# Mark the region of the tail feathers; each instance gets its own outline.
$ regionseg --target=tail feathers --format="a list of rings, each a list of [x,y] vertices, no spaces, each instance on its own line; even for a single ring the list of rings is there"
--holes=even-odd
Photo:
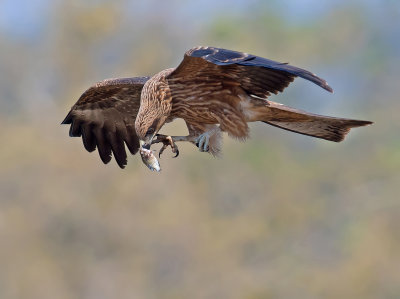
[[[372,124],[372,122],[368,121],[348,119],[324,116],[309,113],[269,101],[269,106],[271,114],[269,115],[268,120],[262,121],[268,124],[290,131],[301,134],[323,139],[336,142],[341,142],[352,128]]]

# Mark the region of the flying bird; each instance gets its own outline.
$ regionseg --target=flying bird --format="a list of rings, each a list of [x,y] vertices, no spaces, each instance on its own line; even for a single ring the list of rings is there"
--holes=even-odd
[[[284,63],[278,62],[250,54],[214,47],[195,47],[186,52],[182,61],[178,67],[164,70],[151,77],[142,77],[107,79],[97,83],[84,92],[61,124],[70,124],[69,136],[74,137],[82,137],[84,148],[91,153],[97,148],[101,159],[105,164],[111,160],[112,154],[120,167],[124,168],[127,163],[126,145],[130,153],[134,155],[139,151],[145,164],[152,170],[161,170],[150,148],[153,143],[163,143],[159,156],[169,145],[177,157],[179,152],[176,142],[185,141],[192,143],[202,151],[216,156],[221,152],[222,132],[226,132],[229,136],[243,140],[249,136],[248,123],[258,121],[297,133],[336,142],[342,141],[351,128],[372,124],[373,122],[318,115],[296,109],[268,100],[268,96],[282,92],[297,76],[310,81],[328,91],[334,92],[327,82],[309,71]],[[157,134],[164,124],[172,121],[177,118],[182,118],[186,123],[189,135],[185,136],[170,136]]]

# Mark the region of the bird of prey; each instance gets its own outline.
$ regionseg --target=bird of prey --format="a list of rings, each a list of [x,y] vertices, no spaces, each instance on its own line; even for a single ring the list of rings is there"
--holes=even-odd
[[[243,140],[247,138],[249,133],[248,122],[258,121],[290,131],[335,142],[342,141],[351,128],[373,124],[368,121],[332,117],[313,114],[286,106],[266,99],[271,93],[282,92],[297,76],[306,79],[328,91],[334,92],[327,82],[309,71],[284,63],[278,62],[250,54],[214,47],[195,47],[186,52],[183,60],[178,67],[164,70],[151,77],[142,77],[107,79],[94,85],[84,92],[61,124],[71,124],[69,134],[72,138],[82,136],[84,148],[91,153],[97,148],[102,161],[107,164],[113,155],[118,164],[122,169],[127,163],[125,144],[133,156],[139,150],[145,164],[152,170],[161,170],[158,163],[149,147],[155,143],[163,143],[159,156],[169,145],[176,156],[180,153],[175,142],[186,141],[198,147],[200,151],[218,155],[221,150],[222,132],[226,132],[229,136]],[[164,124],[177,118],[182,118],[186,123],[189,135],[185,136],[170,136],[157,134]]]

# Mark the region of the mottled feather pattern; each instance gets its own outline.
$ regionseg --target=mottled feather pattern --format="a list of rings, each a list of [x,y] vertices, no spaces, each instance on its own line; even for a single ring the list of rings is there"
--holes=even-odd
[[[236,109],[239,104],[239,99],[234,95],[232,90],[222,83],[206,84],[196,88],[195,84],[190,88],[178,88],[186,85],[180,84],[178,80],[177,86],[175,83],[170,84],[173,99],[171,115],[177,118],[182,118],[189,123],[220,124],[222,130],[227,132],[230,136],[242,139],[247,137],[248,133],[248,126],[244,117],[240,111]],[[185,81],[187,86],[196,81],[189,82]],[[202,79],[207,82],[207,78]]]
[[[227,132],[230,136],[241,139],[247,138],[249,133],[248,122],[261,121],[280,128],[302,134],[337,142],[342,140],[351,128],[371,124],[371,122],[318,115],[295,109],[267,100],[268,96],[282,92],[297,76],[312,82],[328,91],[333,91],[326,81],[306,70],[284,63],[271,60],[250,54],[213,47],[195,47],[186,52],[182,61],[177,68],[164,70],[151,77],[143,77],[112,79],[105,80],[96,84],[84,92],[62,123],[71,124],[69,136],[82,136],[84,146],[89,152],[97,148],[103,162],[108,164],[113,154],[119,166],[123,168],[127,161],[124,143],[129,147],[130,153],[135,154],[139,147],[139,139],[150,143],[152,138],[165,123],[181,117],[188,126],[189,136],[179,139],[195,143],[196,138],[203,134],[209,134],[209,152],[215,156],[221,152],[222,131]]]
[[[347,119],[325,116],[318,115],[310,113],[297,109],[292,108],[281,104],[270,101],[268,101],[268,105],[265,109],[265,118],[264,122],[277,127],[290,131],[309,136],[325,139],[330,141],[339,142],[343,140],[351,128],[371,124],[371,122],[367,121]]]
[[[165,78],[168,75],[174,70],[172,69],[167,69],[155,75],[151,79],[147,81],[143,87],[142,95],[140,101],[140,107],[138,115],[135,122],[138,136],[143,140],[149,128],[154,124],[154,132],[158,131],[164,123],[161,121],[154,122],[154,120],[162,119],[165,121],[169,116],[171,109],[172,96],[171,95],[170,88]]]
[[[331,92],[333,91],[326,81],[320,78],[314,74],[306,70],[284,63],[279,62],[246,53],[238,52],[221,48],[209,47],[196,47],[186,52],[185,57],[200,57],[203,59],[216,65],[238,65],[250,67],[258,67],[271,70],[280,71],[284,74],[289,74],[293,76],[298,76],[308,80]]]
[[[127,164],[127,157],[124,144],[125,143],[132,155],[138,151],[139,145],[139,141],[135,129],[134,122],[140,106],[140,96],[143,85],[150,77],[108,79],[97,83],[84,92],[62,123],[65,124],[71,124],[70,131],[70,136],[74,137],[78,137],[82,136],[83,143],[86,150],[90,152],[97,148],[101,159],[104,163],[108,163],[111,159],[112,152],[119,166],[122,168]]]

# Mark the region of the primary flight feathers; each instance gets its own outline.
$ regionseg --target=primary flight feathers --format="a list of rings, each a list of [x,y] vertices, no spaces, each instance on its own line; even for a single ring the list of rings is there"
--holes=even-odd
[[[90,152],[97,148],[103,163],[109,163],[112,153],[121,169],[127,164],[126,144],[132,155],[140,149],[147,152],[153,143],[163,142],[162,152],[169,144],[175,153],[179,153],[175,141],[189,141],[201,150],[217,156],[221,149],[222,132],[227,132],[230,136],[243,139],[248,136],[248,122],[259,121],[298,133],[337,142],[342,140],[351,128],[370,124],[373,122],[317,115],[285,106],[265,99],[272,93],[282,92],[296,77],[304,78],[331,92],[332,88],[325,81],[309,71],[283,63],[244,53],[212,47],[195,47],[186,52],[183,60],[177,68],[164,70],[151,77],[143,77],[108,79],[94,85],[84,92],[62,123],[71,125],[70,136],[77,137],[82,136],[84,147]],[[157,134],[161,127],[176,118],[182,118],[186,122],[189,132],[189,136],[168,136]]]

